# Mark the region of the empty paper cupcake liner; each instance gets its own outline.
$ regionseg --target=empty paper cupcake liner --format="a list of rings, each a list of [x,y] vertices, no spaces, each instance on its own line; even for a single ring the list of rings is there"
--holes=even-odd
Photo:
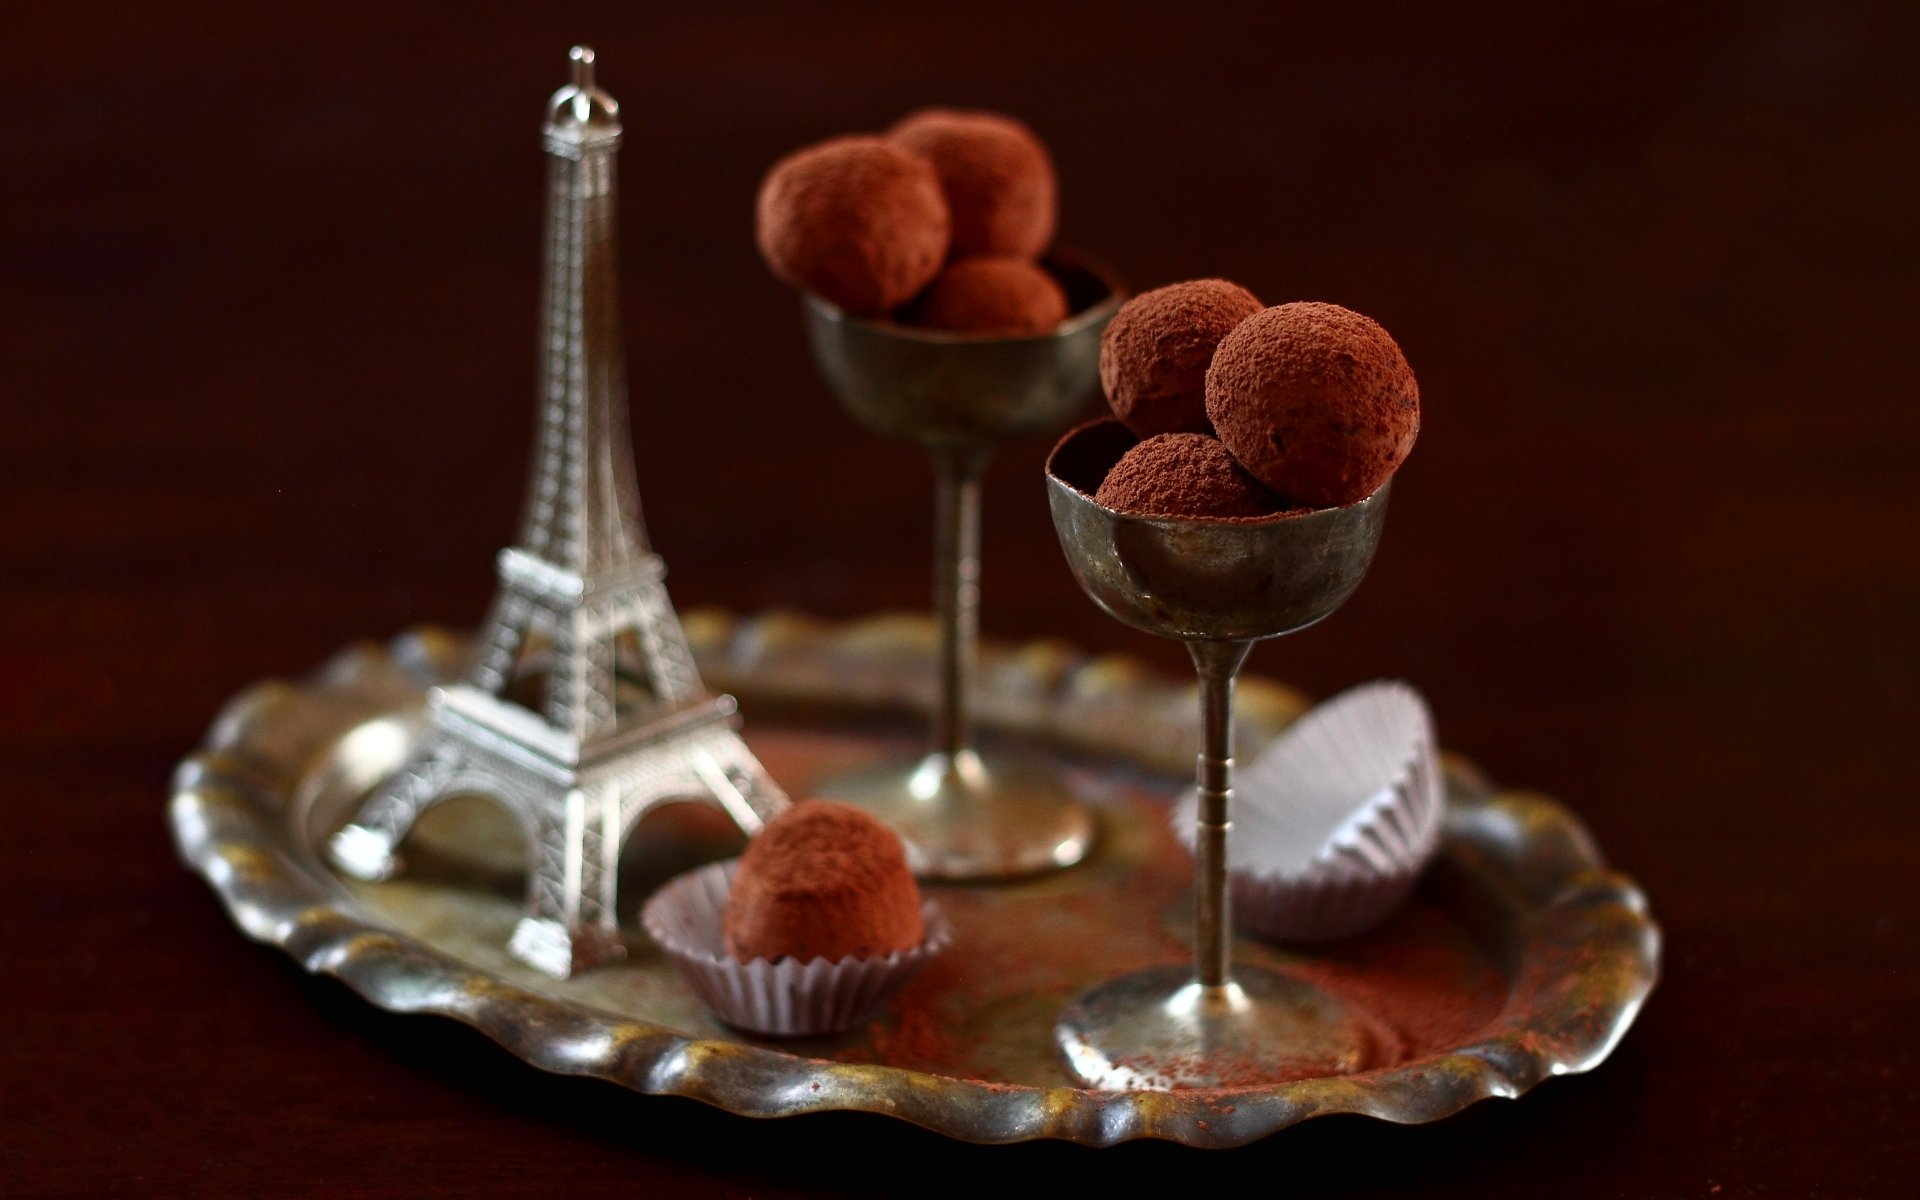
[[[1403,903],[1438,846],[1445,797],[1430,714],[1422,697],[1404,682],[1377,682],[1350,689],[1306,713],[1235,778],[1229,865],[1235,923],[1251,932],[1284,941],[1325,941],[1358,934],[1378,924]],[[1174,832],[1191,851],[1196,836],[1197,792],[1189,790],[1173,808]]]
[[[738,961],[724,947],[723,915],[737,859],[702,867],[674,878],[656,892],[643,907],[642,925],[655,942],[674,960],[689,983],[722,1021],[745,1032],[776,1037],[819,1035],[843,1031],[862,1024],[890,994],[947,947],[952,929],[936,903],[923,902],[924,936],[919,946],[877,957],[799,962],[795,959]]]

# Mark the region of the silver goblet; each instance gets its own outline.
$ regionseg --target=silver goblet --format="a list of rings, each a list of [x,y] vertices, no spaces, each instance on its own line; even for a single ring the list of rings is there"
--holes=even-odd
[[[1266,969],[1232,969],[1228,871],[1235,676],[1255,641],[1301,630],[1333,612],[1355,590],[1372,559],[1387,508],[1388,486],[1349,507],[1247,521],[1132,516],[1104,507],[1091,498],[1106,471],[1135,440],[1118,422],[1102,419],[1067,434],[1047,462],[1049,502],[1062,549],[1077,581],[1098,607],[1128,626],[1185,642],[1199,675],[1202,739],[1197,772],[1199,793],[1193,964],[1154,968],[1115,978],[1084,994],[1058,1018],[1055,1039],[1075,1074],[1091,1086],[1110,1089],[1242,1086],[1303,1075],[1361,1070],[1374,1050],[1368,1028],[1335,999],[1299,980]]]
[[[1101,269],[1061,253],[1044,264],[1066,290],[1073,316],[1051,332],[1028,336],[981,336],[949,333],[854,317],[812,295],[803,304],[810,345],[822,373],[851,416],[876,433],[920,442],[933,456],[937,485],[933,602],[940,636],[932,750],[923,757],[824,782],[819,791],[863,806],[893,826],[906,842],[915,872],[924,878],[957,881],[1011,878],[1071,865],[1085,856],[1094,838],[1093,818],[1044,761],[1026,756],[979,753],[974,746],[968,703],[977,657],[980,556],[980,479],[991,451],[999,441],[1064,425],[1097,381],[1101,335],[1122,301],[1121,289]]]

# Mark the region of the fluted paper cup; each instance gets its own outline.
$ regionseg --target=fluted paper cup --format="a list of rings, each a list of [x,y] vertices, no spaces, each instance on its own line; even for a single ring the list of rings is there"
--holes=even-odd
[[[660,888],[643,907],[642,925],[658,945],[677,963],[685,978],[722,1021],[745,1032],[774,1037],[811,1036],[843,1031],[864,1023],[890,994],[947,947],[952,929],[938,906],[928,899],[922,906],[924,933],[919,946],[881,956],[800,962],[790,957],[771,962],[761,957],[744,963],[726,951],[722,918],[737,860],[727,860],[681,874]]]
[[[1252,932],[1282,941],[1326,941],[1361,933],[1381,922],[1403,902],[1438,846],[1445,796],[1430,713],[1421,695],[1403,682],[1383,681],[1355,687],[1313,708],[1236,776],[1228,863],[1236,924]],[[1196,835],[1197,792],[1189,790],[1174,807],[1173,830],[1191,852]]]

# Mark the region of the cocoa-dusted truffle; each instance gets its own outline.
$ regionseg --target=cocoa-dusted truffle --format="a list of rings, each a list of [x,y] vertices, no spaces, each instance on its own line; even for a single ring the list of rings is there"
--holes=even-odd
[[[748,845],[735,872],[723,919],[727,951],[742,961],[791,957],[802,961],[879,956],[918,945],[923,935],[920,896],[897,834],[866,811],[834,800],[810,800],[795,805],[770,821]]]
[[[1286,510],[1286,503],[1250,476],[1233,458],[1222,443],[1210,435],[1194,433],[1169,433],[1152,437],[1131,448],[1113,465],[1095,495],[1096,502],[1117,511],[1143,516],[1199,518],[1245,518],[1269,515]]]
[[[1068,303],[1064,291],[1051,275],[1028,260],[1008,257],[978,257],[959,260],[945,268],[907,314],[908,323],[952,332],[1014,336],[1045,333],[1057,327],[1068,315]]]
[[[1419,397],[1416,379],[1400,348],[1382,327],[1368,317],[1333,304],[1301,302],[1269,308],[1241,323],[1221,342],[1206,378],[1207,412],[1222,442],[1252,475],[1295,502],[1316,507],[1338,507],[1365,499],[1389,479],[1411,450],[1419,429]]]
[[[1126,302],[1103,334],[1100,364],[1101,382],[1115,416],[1141,439],[1168,432],[1214,432],[1206,411],[1206,373],[1219,342],[1241,322],[1262,310],[1261,302],[1245,288],[1223,279],[1207,279],[1174,284],[1145,292]]]
[[[951,222],[938,177],[927,161],[873,135],[834,138],[795,152],[773,165],[763,181],[757,201],[757,235],[760,249],[777,276],[795,286],[814,293],[857,316],[885,315],[915,295],[933,279],[948,254]]]
[[[956,257],[984,255],[1036,258],[1052,241],[1057,218],[1057,185],[1049,153],[1028,127],[1011,117],[984,111],[930,108],[914,112],[897,123],[887,135],[894,143],[928,160],[938,175],[953,216],[952,254]]]

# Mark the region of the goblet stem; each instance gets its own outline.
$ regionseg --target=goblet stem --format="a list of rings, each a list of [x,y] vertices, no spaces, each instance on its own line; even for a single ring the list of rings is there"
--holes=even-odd
[[[1196,868],[1195,925],[1195,978],[1205,988],[1225,987],[1231,980],[1230,897],[1228,886],[1228,837],[1230,833],[1234,737],[1233,714],[1235,680],[1253,644],[1249,641],[1192,641],[1187,643],[1200,680],[1202,745],[1197,764],[1198,811],[1195,850]]]
[[[1377,1052],[1369,1029],[1337,1000],[1297,978],[1256,965],[1232,971],[1227,859],[1232,789],[1232,713],[1235,678],[1252,644],[1248,641],[1208,640],[1187,643],[1200,678],[1203,745],[1198,761],[1199,806],[1196,844],[1195,945],[1193,966],[1169,965],[1118,976],[1081,995],[1056,1021],[1055,1040],[1073,1073],[1087,1085],[1107,1089],[1248,1086],[1253,1082],[1361,1071]]]
[[[939,631],[939,669],[933,731],[936,751],[953,763],[962,752],[971,749],[972,735],[969,701],[977,658],[980,558],[980,480],[989,454],[985,447],[968,443],[948,443],[932,448],[937,478],[934,553],[934,605]]]
[[[938,657],[930,752],[910,763],[886,762],[819,781],[820,792],[860,804],[894,827],[907,844],[909,861],[921,878],[957,881],[1008,879],[1073,865],[1086,855],[1095,835],[1091,812],[1074,798],[1051,763],[1041,756],[1011,752],[985,759],[974,750],[971,705],[977,660],[980,553],[980,481],[991,447],[979,440],[956,438],[930,444],[937,478],[933,604],[938,631]]]

